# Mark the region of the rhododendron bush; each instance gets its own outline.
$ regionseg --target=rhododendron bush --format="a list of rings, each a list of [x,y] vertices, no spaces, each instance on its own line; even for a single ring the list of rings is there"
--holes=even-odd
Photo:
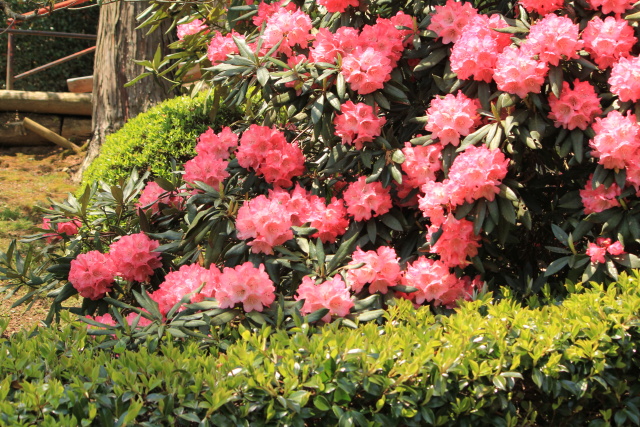
[[[208,130],[198,138],[195,157],[177,168],[174,181],[133,176],[128,183],[87,189],[83,197],[54,205],[49,223],[82,222],[77,235],[64,234],[47,247],[62,250],[43,283],[67,284],[56,294],[59,304],[76,291],[85,298],[84,312],[102,314],[108,304],[140,306],[166,320],[180,312],[190,319],[197,310],[231,310],[263,321],[278,310],[291,310],[327,321],[334,317],[371,318],[396,297],[448,309],[482,289],[510,286],[523,297],[538,292],[545,283],[614,279],[621,270],[639,266],[640,232],[640,126],[638,122],[640,86],[637,12],[629,2],[544,2],[496,3],[479,8],[469,2],[282,1],[274,2],[232,2],[225,22],[207,15],[207,5],[190,3],[190,9],[171,16],[165,3],[155,3],[143,26],[174,18],[180,40],[171,45],[177,53],[146,63],[147,73],[162,77],[181,63],[181,71],[198,64],[203,78],[194,88],[215,87],[213,103],[249,104],[245,119],[225,128]]]

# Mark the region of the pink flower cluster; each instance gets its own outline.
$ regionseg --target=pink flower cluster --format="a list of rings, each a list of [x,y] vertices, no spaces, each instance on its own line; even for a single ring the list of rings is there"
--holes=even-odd
[[[158,303],[159,312],[164,316],[186,295],[196,292],[200,286],[204,285],[200,291],[192,296],[189,302],[194,303],[202,301],[205,298],[214,298],[216,290],[220,287],[219,281],[221,273],[219,269],[213,265],[208,269],[197,264],[183,265],[176,271],[169,272],[157,290],[150,295],[151,299]]]
[[[455,205],[461,205],[466,201],[470,203],[481,198],[485,198],[490,201],[494,200],[495,196],[499,191],[498,187],[506,175],[509,161],[499,149],[490,149],[484,146],[470,146],[456,157],[449,171],[449,185],[451,201]]]
[[[453,307],[458,299],[470,300],[474,289],[481,287],[481,282],[479,276],[472,280],[468,277],[458,278],[450,272],[448,267],[442,262],[438,260],[434,260],[421,256],[416,261],[408,264],[401,281],[404,285],[413,287],[418,290],[406,296],[417,304],[421,304],[425,302],[433,302],[435,306],[443,305],[449,308]]]
[[[379,181],[375,181],[371,183],[366,183],[366,177],[362,176],[356,181],[351,183],[345,191],[343,196],[347,206],[347,212],[357,221],[366,221],[373,217],[383,215],[391,209],[392,205],[392,201],[388,187],[383,187]]]
[[[164,190],[154,181],[149,181],[142,191],[136,207],[144,209],[150,209],[152,213],[159,213],[161,205],[165,205],[169,207],[179,209],[183,200],[180,196],[171,194]]]
[[[117,323],[109,313],[99,316],[92,317],[87,315],[86,318],[91,319],[97,322],[107,325],[111,326],[115,326]],[[137,328],[143,328],[151,324],[151,320],[141,316],[137,324]],[[132,325],[134,321],[139,315],[138,313],[132,312],[125,317],[125,319],[130,326]],[[88,325],[87,328],[90,329],[96,329],[92,325]]]
[[[238,210],[236,225],[239,239],[254,239],[249,243],[254,253],[261,253],[272,254],[274,246],[280,245],[293,238],[292,226],[300,226],[307,224],[318,230],[312,237],[318,237],[325,243],[337,241],[337,237],[345,233],[349,223],[346,217],[346,210],[342,201],[335,197],[328,206],[324,198],[310,194],[297,184],[291,193],[281,189],[270,191],[269,197],[262,195],[248,201]]]
[[[619,96],[619,100],[624,102],[628,101],[635,102],[640,99],[640,57],[621,57],[618,62],[613,65],[610,77],[608,81],[610,85],[611,92]]]
[[[278,201],[291,215],[292,226],[299,226],[307,224],[311,227],[319,230],[311,236],[319,239],[325,243],[334,243],[337,239],[337,237],[342,235],[346,232],[349,222],[347,218],[347,212],[343,201],[334,197],[331,202],[327,205],[325,198],[313,195],[297,184],[292,192],[289,193],[280,189],[270,191],[270,196]]]
[[[519,0],[518,3],[524,7],[528,12],[535,12],[542,16],[562,8],[565,0]]]
[[[441,230],[442,232],[436,243],[430,248],[430,252],[439,255],[441,260],[444,265],[450,268],[459,267],[463,268],[470,264],[469,258],[476,256],[478,251],[480,237],[476,235],[473,230],[473,223],[463,218],[458,221],[453,215],[449,215],[441,226],[430,226],[426,240],[430,240],[434,232]]]
[[[292,178],[302,174],[305,170],[305,159],[301,149],[295,144],[287,142],[283,133],[276,129],[265,126],[260,126],[253,124],[242,135],[237,153],[237,160],[243,168],[254,170],[257,175],[263,175],[265,180],[275,186],[288,187],[292,185]]]
[[[611,239],[600,237],[596,239],[596,243],[589,243],[586,253],[591,259],[591,263],[605,263],[606,261],[605,256],[607,253],[611,255],[616,256],[625,254],[624,247],[620,241],[616,241],[615,243],[611,243]]]
[[[346,285],[340,276],[337,275],[333,278],[317,285],[310,276],[305,276],[297,291],[296,301],[305,300],[304,304],[301,310],[302,314],[308,314],[323,308],[329,309],[329,312],[321,319],[326,323],[330,322],[332,314],[341,317],[346,316],[354,305],[353,300]]]
[[[271,3],[260,1],[258,5],[258,11],[256,15],[252,18],[252,23],[259,28],[262,24],[267,22],[268,18],[272,16],[276,12],[280,9],[284,8],[284,9],[292,12],[297,10],[297,7],[293,1],[286,0],[282,0]]]
[[[570,18],[551,13],[535,23],[531,26],[530,31],[525,40],[520,47],[531,56],[537,55],[540,61],[553,65],[559,65],[560,59],[573,59],[578,58],[578,53],[583,45],[583,41],[579,39],[579,26],[573,23]]]
[[[403,182],[404,184],[406,180],[409,187],[419,188],[428,181],[435,181],[437,173],[441,170],[442,166],[440,155],[443,148],[442,144],[434,144],[423,146],[414,146],[407,141],[402,151],[405,157],[405,161],[401,165],[402,169],[406,176]]]
[[[543,84],[548,71],[548,66],[546,62],[533,59],[531,53],[524,49],[521,49],[514,46],[508,46],[499,54],[497,58],[493,77],[499,90],[518,95],[521,98],[525,98],[528,93],[540,93]]]
[[[343,13],[350,6],[355,7],[359,7],[360,0],[319,0],[316,2],[320,5],[325,7],[329,13]]]
[[[179,40],[183,40],[186,36],[196,34],[202,31],[207,30],[207,26],[201,19],[195,19],[189,23],[177,25],[177,36]]]
[[[446,4],[442,6],[435,6],[435,12],[431,16],[431,21],[427,29],[435,32],[438,37],[442,39],[443,44],[453,43],[458,41],[462,33],[463,28],[478,14],[477,10],[469,3],[460,2],[453,0],[447,0]]]
[[[290,56],[293,52],[292,48],[298,45],[303,49],[307,48],[309,43],[312,38],[311,31],[312,27],[311,18],[299,9],[290,10],[286,8],[278,8],[266,18],[266,26],[261,38],[262,42],[262,49],[265,53],[279,43],[278,52]]]
[[[401,275],[399,261],[396,253],[393,248],[386,246],[379,246],[376,251],[371,251],[364,252],[359,248],[353,253],[352,258],[348,265],[353,266],[364,263],[361,267],[348,270],[346,279],[349,286],[356,293],[360,292],[367,283],[369,284],[369,294],[379,292],[386,295],[389,287],[397,285],[400,281]]]
[[[68,276],[68,280],[83,298],[87,298],[93,300],[97,300],[103,297],[112,288],[116,270],[113,262],[110,256],[95,250],[77,256],[70,264],[70,271]]]
[[[159,243],[142,233],[124,236],[110,245],[110,250],[108,254],[104,254],[97,251],[91,251],[77,256],[71,263],[68,279],[81,296],[95,300],[102,298],[111,288],[116,275],[128,281],[146,282],[153,273],[154,269],[162,266],[160,253],[152,251],[159,247]]]
[[[632,8],[635,3],[635,0],[587,0],[590,6],[594,9],[600,8],[603,14],[614,13],[617,18],[629,9]]]
[[[363,103],[359,103],[355,104],[350,100],[341,105],[341,114],[337,114],[334,120],[335,130],[335,134],[342,138],[342,144],[355,144],[356,149],[361,150],[364,142],[371,142],[376,137],[380,135],[382,127],[386,122],[386,118],[377,116],[377,111],[372,107]]]
[[[242,240],[249,239],[254,239],[247,244],[252,247],[252,252],[257,253],[273,254],[273,247],[281,245],[288,240],[293,239],[291,213],[278,199],[270,199],[263,195],[259,195],[243,204],[238,211],[236,221],[237,237]]]
[[[234,268],[225,268],[222,272],[214,265],[207,269],[197,264],[185,265],[178,270],[167,274],[164,281],[156,291],[149,296],[157,302],[161,313],[166,316],[170,309],[187,295],[195,292],[202,286],[201,290],[190,298],[189,303],[199,302],[207,298],[214,298],[218,301],[220,308],[231,308],[238,304],[242,304],[245,311],[262,311],[265,306],[269,306],[275,299],[275,287],[265,271],[263,264],[256,268],[249,261]]]
[[[461,137],[469,135],[480,123],[480,116],[478,111],[481,107],[479,100],[469,98],[459,90],[456,95],[448,94],[444,98],[435,97],[427,111],[427,124],[425,129],[433,134],[443,146],[451,143],[454,147],[459,145]]]
[[[593,173],[589,178],[585,188],[579,191],[584,207],[585,214],[597,213],[613,207],[620,206],[620,202],[617,198],[621,195],[621,190],[616,183],[612,183],[607,189],[602,183],[595,188],[593,188]]]
[[[451,70],[461,79],[468,79],[472,78],[479,81],[492,82],[494,71],[499,54],[511,43],[510,34],[500,33],[493,29],[508,27],[508,25],[501,16],[496,14],[489,17],[485,15],[477,15],[464,27],[461,36],[453,46],[450,57]]]
[[[162,266],[161,257],[160,252],[154,252],[159,246],[159,242],[150,238],[143,232],[124,236],[110,245],[109,255],[114,264],[116,275],[121,277],[125,280],[129,281],[146,282],[153,273],[154,270]]]
[[[207,57],[211,63],[215,65],[216,63],[225,61],[227,59],[227,55],[235,55],[239,53],[239,49],[233,39],[234,35],[237,38],[244,39],[244,36],[232,31],[232,32],[224,36],[218,31],[216,31],[208,46],[207,53]]]
[[[360,32],[353,28],[342,27],[334,33],[322,28],[316,36],[310,52],[310,59],[319,62],[336,63],[338,58],[342,57],[341,72],[352,89],[362,95],[368,94],[383,88],[385,82],[390,79],[391,72],[400,58],[404,49],[404,39],[414,31],[395,28],[399,26],[413,28],[413,21],[408,15],[400,13],[390,19],[378,18],[375,25],[365,25]]]
[[[195,150],[198,155],[210,155],[222,159],[228,159],[231,153],[237,149],[238,143],[238,135],[232,132],[232,131],[229,127],[225,127],[217,134],[209,127],[207,131],[200,135]]]
[[[551,110],[548,117],[555,121],[555,126],[571,130],[577,128],[584,130],[590,125],[594,118],[602,113],[602,109],[600,105],[600,101],[593,86],[587,82],[582,82],[576,79],[573,84],[574,88],[571,89],[569,83],[564,81],[559,99],[551,92],[548,101]]]
[[[612,17],[607,17],[603,20],[596,15],[587,25],[582,34],[585,49],[591,56],[600,69],[604,69],[611,66],[621,58],[629,56],[632,48],[637,42],[633,29],[626,20]]]
[[[52,224],[50,218],[45,217],[42,222],[41,229],[46,230],[51,230],[55,231],[55,235],[54,233],[45,234],[44,237],[46,237],[46,241],[50,244],[59,240],[64,236],[68,237],[73,236],[77,234],[81,224],[79,220],[75,220],[53,223]]]
[[[215,298],[219,302],[220,308],[231,308],[238,304],[242,304],[245,312],[256,311],[260,312],[266,307],[272,304],[275,299],[275,288],[274,284],[265,271],[263,263],[257,268],[250,262],[246,262],[233,268],[225,267],[219,279],[220,284],[215,294]]]
[[[611,110],[605,118],[596,118],[592,127],[596,134],[594,138],[588,142],[592,149],[592,156],[599,158],[598,163],[609,169],[621,170],[638,162],[637,155],[640,149],[640,127],[634,114],[628,113],[625,117],[618,110]]]

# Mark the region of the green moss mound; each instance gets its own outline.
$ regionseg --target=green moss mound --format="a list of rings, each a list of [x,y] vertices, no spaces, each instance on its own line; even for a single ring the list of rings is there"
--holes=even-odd
[[[178,164],[185,162],[194,156],[197,137],[210,127],[218,129],[235,121],[241,116],[237,110],[221,107],[212,123],[210,116],[211,101],[207,102],[207,93],[203,92],[194,98],[182,96],[168,100],[131,119],[118,131],[107,137],[98,156],[83,175],[83,185],[97,181],[103,181],[110,184],[127,178],[134,167],[140,170],[149,170],[153,176],[171,177],[171,159],[175,159]]]
[[[632,275],[622,274],[616,284],[567,285],[573,293],[561,303],[532,303],[528,309],[508,298],[496,302],[489,294],[462,306],[451,316],[433,315],[427,307],[416,310],[405,300],[389,310],[384,324],[366,323],[351,329],[335,323],[319,329],[301,321],[290,330],[264,325],[253,329],[216,327],[188,339],[187,323],[164,326],[153,324],[142,330],[94,330],[89,338],[85,325],[20,333],[0,341],[0,425],[114,425],[131,423],[136,425],[369,426],[518,426],[522,425],[585,426],[636,425],[640,423],[639,347],[640,275],[636,270]],[[147,333],[146,343],[136,349],[126,349],[129,337]]]

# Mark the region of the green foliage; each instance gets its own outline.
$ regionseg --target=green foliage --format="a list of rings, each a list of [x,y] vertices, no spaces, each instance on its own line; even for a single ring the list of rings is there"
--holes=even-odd
[[[208,92],[202,92],[195,97],[181,96],[168,100],[129,120],[119,131],[107,136],[99,155],[90,166],[83,176],[83,184],[99,181],[114,183],[121,179],[126,179],[133,168],[150,171],[154,175],[167,179],[171,177],[171,158],[181,163],[194,157],[197,137],[210,127],[216,130],[223,126],[228,125],[239,117],[235,109],[221,107],[212,122],[210,115],[211,105],[208,101]]]
[[[607,287],[593,283],[589,285],[567,283],[573,294],[563,302],[526,308],[509,298],[497,301],[486,295],[474,302],[463,303],[453,316],[434,316],[427,307],[414,310],[409,301],[400,301],[388,311],[384,325],[369,323],[352,329],[339,327],[339,321],[318,329],[303,322],[288,330],[265,326],[251,330],[210,327],[210,335],[199,340],[171,338],[167,329],[156,329],[136,351],[127,350],[126,337],[132,333],[122,328],[103,331],[70,324],[58,331],[46,328],[0,340],[0,423],[5,425],[24,424],[54,425],[73,424],[205,425],[347,425],[374,426],[391,425],[494,426],[539,425],[572,426],[640,425],[638,374],[640,366],[635,356],[639,348],[640,273],[619,276],[619,281]]]
[[[14,35],[14,75],[16,75],[95,45],[95,41],[78,39],[24,35]],[[70,78],[87,76],[92,74],[94,57],[93,53],[72,60],[26,78],[14,82],[14,90],[60,91],[64,92],[68,91],[66,80]],[[90,34],[96,34],[99,14],[99,8],[94,6],[56,11],[52,15],[21,24],[17,29],[28,30],[39,30]],[[24,13],[34,10],[43,6],[43,2],[11,0],[7,0],[8,5],[17,13]],[[7,33],[0,33],[0,47],[3,53],[0,57],[0,88],[6,88],[6,59]]]

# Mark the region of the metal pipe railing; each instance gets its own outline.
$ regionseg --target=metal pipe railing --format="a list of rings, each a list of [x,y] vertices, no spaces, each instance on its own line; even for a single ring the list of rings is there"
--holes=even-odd
[[[13,81],[30,76],[39,72],[89,53],[95,51],[96,47],[94,46],[59,59],[14,76],[13,64],[14,54],[14,34],[23,35],[72,38],[94,40],[98,37],[96,35],[76,33],[57,32],[53,31],[23,30],[10,28],[0,29],[0,33],[6,32],[8,34],[7,51],[6,86],[6,90],[13,90]]]

